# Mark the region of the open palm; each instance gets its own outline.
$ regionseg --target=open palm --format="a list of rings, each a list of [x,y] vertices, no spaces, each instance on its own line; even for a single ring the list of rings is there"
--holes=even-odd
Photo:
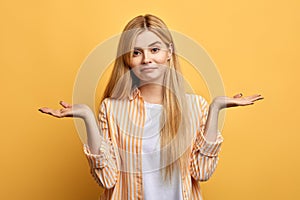
[[[60,101],[60,105],[64,106],[63,107],[63,108],[55,110],[47,107],[43,107],[39,109],[40,112],[51,115],[58,118],[69,117],[73,117],[84,118],[85,115],[89,109],[89,107],[85,104],[77,104],[71,105],[63,101]]]
[[[219,107],[221,109],[229,107],[242,106],[250,105],[254,104],[255,101],[262,100],[263,98],[261,95],[257,94],[249,96],[242,97],[244,96],[240,93],[232,97],[223,96],[219,96],[214,99],[213,103]]]

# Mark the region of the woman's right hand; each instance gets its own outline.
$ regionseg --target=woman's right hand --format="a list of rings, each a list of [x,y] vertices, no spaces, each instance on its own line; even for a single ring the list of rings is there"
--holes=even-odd
[[[69,117],[85,118],[91,110],[86,104],[77,104],[71,105],[63,101],[60,101],[60,103],[63,107],[62,109],[56,110],[46,107],[39,108],[38,110],[43,113],[51,115],[58,118]]]

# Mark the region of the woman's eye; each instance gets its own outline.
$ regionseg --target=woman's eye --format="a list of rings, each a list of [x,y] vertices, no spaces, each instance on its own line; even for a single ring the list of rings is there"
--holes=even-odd
[[[156,53],[157,52],[161,49],[157,48],[152,48],[152,52]]]
[[[133,51],[133,56],[138,56],[140,52],[138,51]]]

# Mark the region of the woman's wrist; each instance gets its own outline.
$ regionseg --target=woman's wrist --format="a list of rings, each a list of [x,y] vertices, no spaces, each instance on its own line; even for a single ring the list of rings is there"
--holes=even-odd
[[[87,106],[85,106],[82,111],[82,113],[81,117],[84,121],[88,121],[92,119],[94,116],[93,111]]]
[[[211,107],[209,108],[215,111],[219,111],[224,108],[222,106],[218,101],[215,100],[217,99],[213,99],[213,100],[209,107]]]

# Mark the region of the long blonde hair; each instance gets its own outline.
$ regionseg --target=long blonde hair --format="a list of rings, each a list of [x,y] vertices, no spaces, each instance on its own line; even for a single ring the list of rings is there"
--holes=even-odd
[[[169,67],[164,76],[163,103],[164,110],[162,115],[161,124],[165,122],[161,129],[161,145],[161,162],[167,167],[161,169],[163,174],[164,180],[171,180],[175,165],[179,165],[182,173],[189,167],[189,157],[190,149],[188,144],[191,139],[191,135],[189,121],[186,115],[187,109],[186,99],[183,81],[181,74],[180,66],[177,55],[175,53],[175,47],[172,36],[164,22],[156,16],[149,14],[138,16],[132,19],[125,27],[120,38],[116,58],[111,76],[103,96],[102,101],[106,98],[125,99],[129,97],[134,87],[139,86],[139,79],[130,71],[130,60],[135,39],[142,32],[146,30],[152,31],[154,33],[168,46],[172,43],[172,58],[168,61]],[[121,80],[123,83],[116,83]]]

